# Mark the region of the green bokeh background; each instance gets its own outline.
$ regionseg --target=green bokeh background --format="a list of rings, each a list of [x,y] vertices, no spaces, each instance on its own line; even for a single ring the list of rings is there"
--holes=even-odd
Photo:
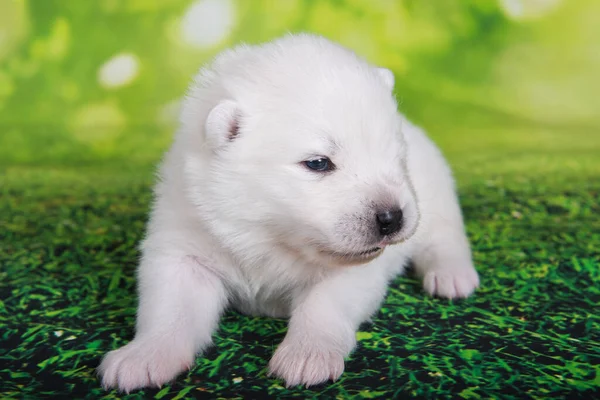
[[[543,127],[569,137],[573,131],[597,132],[600,126],[600,44],[600,3],[594,0],[521,0],[367,1],[363,0],[209,1],[229,5],[227,17],[198,17],[194,23],[202,36],[219,29],[206,26],[208,21],[229,26],[209,44],[197,45],[187,40],[182,25],[194,2],[187,0],[146,1],[142,0],[110,0],[88,1],[46,0],[41,1],[3,0],[0,4],[0,154],[2,165],[78,165],[118,160],[153,163],[168,144],[176,121],[177,105],[197,68],[223,48],[242,41],[253,43],[268,40],[289,31],[308,31],[320,33],[353,49],[374,63],[393,69],[397,77],[397,95],[404,112],[444,141],[453,137],[450,133],[481,129],[480,141],[499,140],[516,125],[533,129]],[[129,83],[116,87],[103,87],[98,76],[102,65],[123,52],[137,59],[137,71]]]
[[[266,363],[285,332],[285,321],[226,314],[213,348],[171,386],[132,394],[130,398],[263,398],[267,397],[326,398],[600,398],[600,131],[600,1],[596,0],[47,0],[0,0],[0,398],[119,398],[117,392],[102,392],[93,371],[103,354],[132,338],[136,303],[134,273],[150,201],[154,168],[175,133],[179,103],[197,69],[222,49],[242,41],[256,44],[290,31],[318,32],[351,48],[374,63],[393,69],[400,111],[427,129],[452,164],[482,285],[476,295],[461,303],[427,298],[412,275],[396,280],[380,313],[358,333],[359,346],[340,381],[308,390],[282,388],[281,383],[266,376]]]

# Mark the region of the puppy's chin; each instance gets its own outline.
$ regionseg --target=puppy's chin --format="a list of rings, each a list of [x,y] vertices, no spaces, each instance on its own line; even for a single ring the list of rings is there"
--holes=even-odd
[[[358,265],[367,263],[375,259],[383,253],[385,247],[375,247],[363,251],[351,252],[344,252],[333,250],[323,246],[315,247],[306,246],[300,247],[291,246],[280,242],[279,244],[287,253],[292,255],[296,258],[302,259],[316,266],[327,267],[338,267]]]
[[[373,247],[373,248],[358,252],[341,252],[322,249],[317,250],[319,258],[325,260],[327,264],[334,266],[350,266],[364,264],[373,260],[382,254],[384,250],[384,246],[380,247]]]
[[[330,248],[325,246],[314,249],[313,257],[319,261],[322,264],[333,266],[350,266],[364,264],[374,260],[382,254],[387,246],[402,244],[412,237],[415,232],[416,228],[408,232],[404,232],[397,236],[383,240],[378,244],[370,248],[364,250],[348,251],[333,250]]]
[[[277,241],[278,246],[287,253],[297,259],[301,259],[313,265],[323,267],[337,267],[354,266],[368,263],[379,257],[384,251],[387,246],[402,244],[412,237],[416,230],[414,228],[408,231],[403,231],[394,236],[383,239],[381,241],[350,250],[344,248],[338,244],[322,240],[304,238],[301,240],[295,240]]]

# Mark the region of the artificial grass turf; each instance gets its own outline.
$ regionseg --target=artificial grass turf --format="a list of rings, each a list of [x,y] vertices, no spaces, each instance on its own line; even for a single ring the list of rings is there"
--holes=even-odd
[[[247,317],[232,311],[226,314],[215,337],[215,346],[197,360],[192,372],[180,376],[172,386],[133,393],[130,398],[254,398],[275,397],[374,398],[411,397],[436,398],[596,398],[600,396],[600,254],[600,170],[598,160],[600,137],[581,132],[567,137],[551,132],[509,132],[502,135],[437,137],[456,170],[467,226],[482,284],[475,296],[456,302],[426,297],[414,276],[399,277],[391,286],[386,301],[372,323],[364,325],[358,334],[359,346],[346,363],[346,371],[338,382],[309,389],[285,389],[279,381],[266,377],[266,364],[287,330],[285,320]],[[151,170],[149,166],[116,165],[86,168],[5,166],[0,177],[0,398],[116,398],[117,392],[103,393],[94,372],[102,355],[132,339],[136,304],[134,275],[138,254],[136,246],[142,236],[150,200]]]

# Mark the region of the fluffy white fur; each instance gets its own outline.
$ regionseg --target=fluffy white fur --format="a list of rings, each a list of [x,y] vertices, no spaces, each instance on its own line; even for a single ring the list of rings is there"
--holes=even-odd
[[[260,46],[241,46],[225,52],[199,73],[185,102],[177,138],[163,162],[139,270],[139,305],[135,338],[131,343],[107,354],[99,368],[104,387],[126,390],[165,384],[192,365],[196,355],[208,347],[222,313],[229,305],[249,314],[289,318],[289,331],[268,365],[272,374],[289,385],[312,385],[339,377],[344,370],[344,359],[355,347],[355,331],[380,307],[389,282],[412,259],[428,294],[450,298],[467,297],[480,283],[473,265],[450,170],[439,151],[421,130],[400,117],[392,92],[395,79],[390,71],[374,67],[350,51],[323,38],[309,35],[291,35]],[[376,212],[400,207],[404,217],[401,231],[384,237],[377,233]],[[312,171],[302,162],[327,156],[336,168],[326,173]]]

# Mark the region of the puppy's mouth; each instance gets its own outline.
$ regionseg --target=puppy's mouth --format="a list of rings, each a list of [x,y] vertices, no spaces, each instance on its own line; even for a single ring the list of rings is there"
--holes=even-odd
[[[357,253],[353,253],[356,254],[358,256],[365,256],[382,250],[382,248],[380,247],[374,247],[374,248]]]
[[[379,256],[383,251],[383,247],[374,247],[372,248],[358,252],[342,252],[326,250],[321,250],[320,253],[327,256],[329,258],[333,259],[334,262],[339,264],[348,265],[362,264],[372,260]]]

